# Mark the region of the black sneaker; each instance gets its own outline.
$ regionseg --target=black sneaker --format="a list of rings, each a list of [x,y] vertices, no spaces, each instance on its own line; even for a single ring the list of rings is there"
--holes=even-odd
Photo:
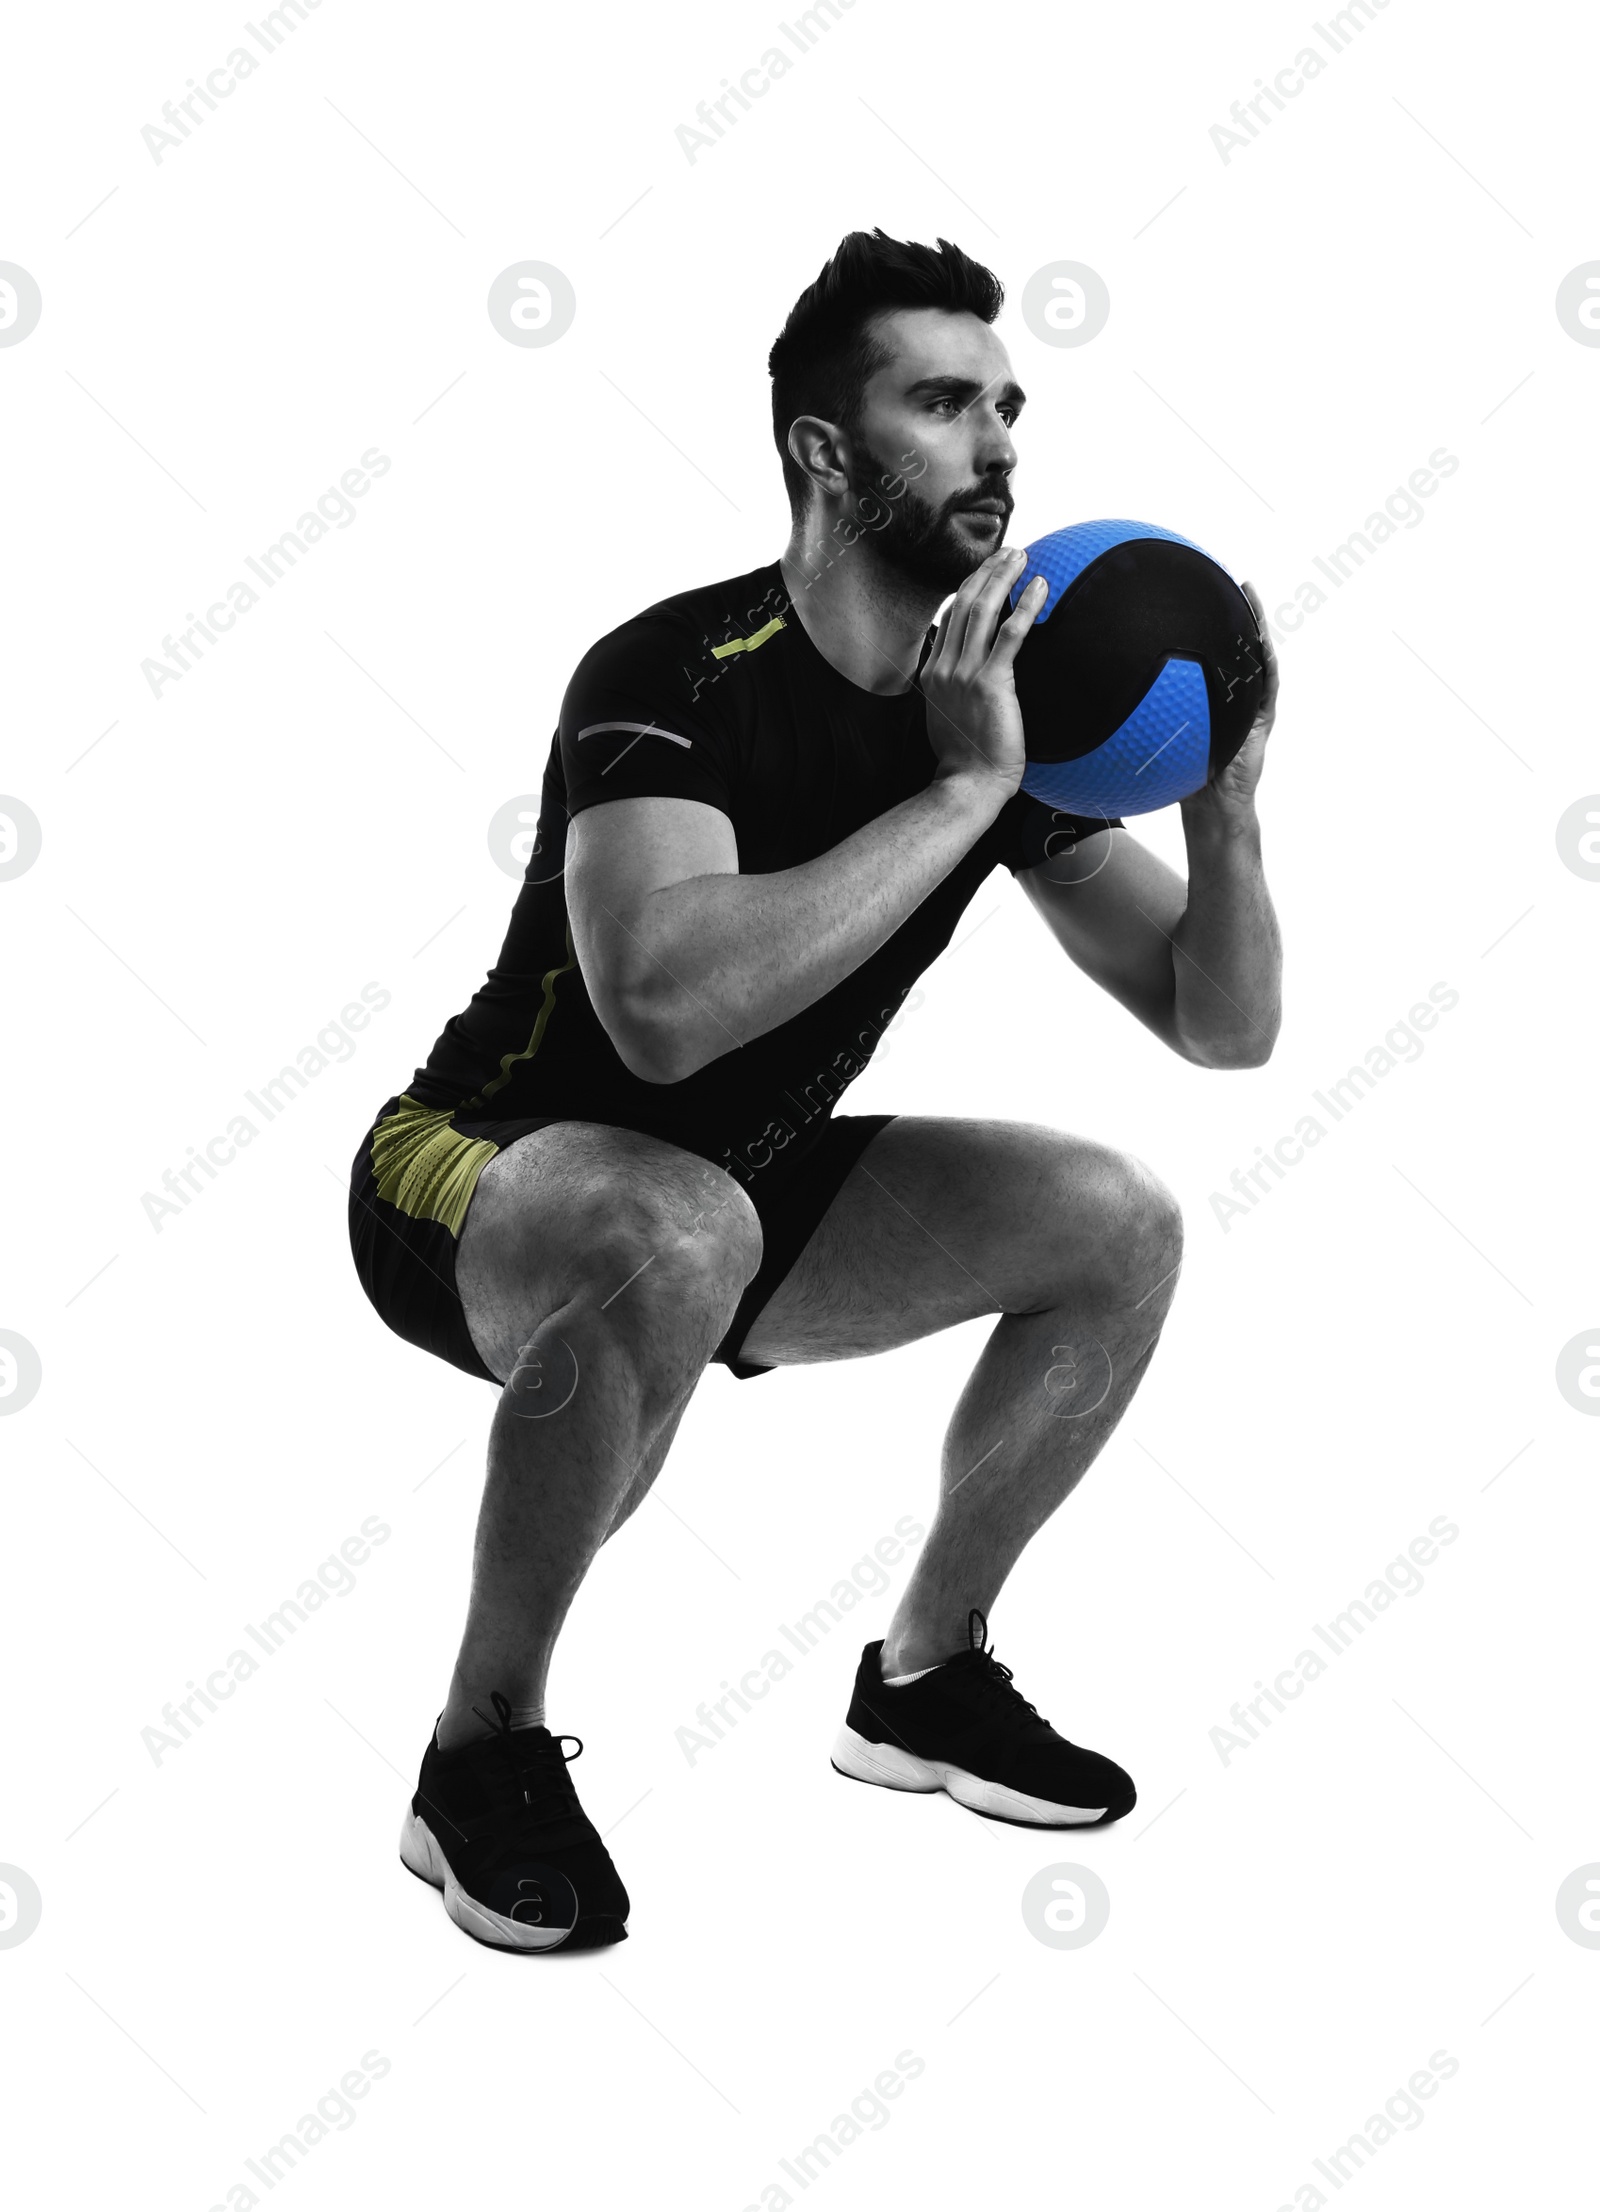
[[[1103,1825],[1131,1811],[1137,1798],[1133,1780],[1111,1760],[1062,1739],[1013,1686],[1012,1673],[989,1650],[985,1618],[975,1607],[969,1614],[969,1648],[900,1688],[887,1687],[881,1676],[881,1642],[869,1643],[863,1653],[849,1710],[831,1757],[834,1768],[849,1778],[919,1793],[943,1789],[965,1807],[991,1818],[1028,1826]]]
[[[519,1951],[588,1948],[625,1940],[629,1900],[609,1854],[580,1805],[565,1768],[583,1749],[578,1737],[554,1737],[544,1726],[511,1729],[509,1701],[493,1692],[497,1733],[444,1752],[431,1736],[400,1838],[400,1858],[410,1871],[442,1890],[446,1912],[462,1930],[489,1947]]]

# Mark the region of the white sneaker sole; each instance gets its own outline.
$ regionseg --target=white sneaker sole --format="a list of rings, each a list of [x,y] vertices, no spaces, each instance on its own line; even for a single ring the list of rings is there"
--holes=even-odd
[[[546,1951],[560,1946],[572,1932],[570,1928],[550,1929],[515,1921],[494,1912],[467,1896],[461,1889],[426,1822],[408,1807],[400,1836],[399,1855],[408,1870],[442,1891],[445,1910],[454,1923],[475,1940],[495,1947],[525,1951]]]
[[[852,1778],[892,1789],[925,1793],[943,1789],[961,1805],[980,1813],[1031,1825],[1059,1827],[1093,1823],[1103,1817],[1106,1807],[1075,1807],[1038,1799],[941,1762],[924,1760],[897,1746],[867,1741],[847,1725],[842,1728],[831,1753],[834,1768]]]

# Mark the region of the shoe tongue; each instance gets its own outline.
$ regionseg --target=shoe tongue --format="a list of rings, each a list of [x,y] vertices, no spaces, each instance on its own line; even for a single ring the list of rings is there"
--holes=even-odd
[[[499,1691],[490,1693],[492,1717],[476,1705],[472,1708],[479,1718],[493,1726],[495,1733],[490,1741],[497,1740],[510,1745],[521,1753],[533,1744],[553,1741],[551,1733],[544,1723],[518,1723],[515,1718],[516,1709]]]
[[[543,1725],[508,1730],[500,1739],[510,1762],[520,1769],[564,1777],[566,1764],[556,1740]]]

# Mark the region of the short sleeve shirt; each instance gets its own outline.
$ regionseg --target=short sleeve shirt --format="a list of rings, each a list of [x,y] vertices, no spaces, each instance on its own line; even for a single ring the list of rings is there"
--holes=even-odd
[[[795,1167],[924,971],[947,945],[976,889],[997,864],[1018,873],[1110,823],[1063,814],[1020,791],[891,937],[840,983],[793,1018],[668,1086],[631,1075],[600,1024],[572,947],[561,870],[570,817],[616,798],[659,796],[692,799],[724,813],[734,829],[740,873],[775,873],[813,860],[931,783],[936,767],[920,691],[869,693],[834,669],[808,637],[775,564],[664,601],[604,636],[583,656],[568,685],[545,773],[537,838],[499,961],[469,1006],[449,1024],[411,1086],[412,1096],[489,1122],[536,1114],[598,1119],[664,1136],[748,1181],[759,1169],[767,1183]]]

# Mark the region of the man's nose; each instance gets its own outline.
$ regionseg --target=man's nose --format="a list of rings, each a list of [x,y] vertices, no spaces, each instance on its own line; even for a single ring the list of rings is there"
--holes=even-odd
[[[1007,478],[1017,465],[1017,454],[1007,426],[998,415],[991,415],[980,428],[976,460],[980,472],[987,476]]]

